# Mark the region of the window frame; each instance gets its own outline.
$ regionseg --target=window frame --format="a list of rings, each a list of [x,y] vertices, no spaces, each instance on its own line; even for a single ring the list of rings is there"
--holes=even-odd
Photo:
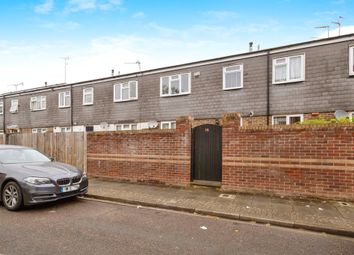
[[[3,115],[4,113],[4,101],[0,101],[0,107],[1,111],[0,109],[0,115]]]
[[[272,115],[272,125],[276,125],[274,123],[274,118],[279,117],[286,117],[286,124],[284,125],[290,125],[290,118],[293,117],[300,117],[300,122],[303,122],[304,120],[304,114],[292,114],[288,115]]]
[[[352,46],[349,46],[349,76],[354,76],[354,45],[350,45]]]
[[[71,95],[70,91],[62,91],[64,92],[59,92],[58,95],[58,108],[67,108],[71,107]],[[64,105],[61,105],[60,98],[62,94],[64,98],[63,102],[64,100]],[[66,100],[67,96],[69,98],[69,102],[68,105],[65,105]],[[68,93],[68,95],[65,94]]]
[[[32,128],[32,134],[42,133],[43,134],[48,132],[48,128]]]
[[[244,81],[243,77],[244,73],[243,64],[235,64],[237,65],[224,66],[223,69],[223,90],[233,90],[242,89],[243,87],[243,81]],[[226,88],[226,80],[225,75],[226,77],[226,72],[241,72],[241,83],[240,87],[238,87]],[[230,71],[226,71],[227,68],[231,68],[229,67],[240,67],[240,70]]]
[[[191,94],[191,72],[187,72],[189,73],[182,73],[170,75],[162,76],[160,78],[160,97],[169,97],[186,95]],[[179,89],[180,93],[176,94],[171,94],[171,77],[173,77],[174,76],[179,76]],[[188,76],[188,91],[186,92],[181,92],[182,82],[181,76],[187,74]],[[163,94],[163,86],[162,82],[163,78],[165,78],[168,77],[169,81],[169,93],[167,94]]]
[[[299,54],[295,55],[280,57],[276,57],[272,59],[272,84],[276,85],[279,84],[283,84],[300,82],[305,81],[305,74],[306,56],[304,52],[303,54]],[[302,66],[301,71],[301,77],[297,79],[291,79],[290,81],[290,60],[291,58],[295,58],[297,57],[301,57],[301,62]],[[287,73],[286,74],[286,80],[284,81],[276,81],[275,78],[276,78],[275,75],[276,61],[281,59],[285,59]]]
[[[19,100],[17,99],[12,99],[10,102],[10,107],[9,112],[13,114],[18,113],[19,111]],[[13,106],[13,102],[16,102],[16,109],[15,111],[11,111],[11,109]]]
[[[46,110],[47,103],[46,96],[34,96],[30,98],[30,109],[32,112],[37,111],[41,111]],[[32,106],[33,102],[38,102],[38,98],[39,99],[39,103],[40,107],[39,109],[34,109]],[[43,107],[43,102],[45,102],[45,107]],[[44,97],[44,101],[43,99]],[[35,99],[37,100],[34,100]]]
[[[349,112],[349,117],[351,122],[354,122],[353,120],[354,116],[354,112]]]
[[[113,101],[116,102],[124,102],[129,101],[138,100],[138,81],[134,80],[126,82],[118,83],[117,83],[113,85]],[[123,89],[123,85],[125,85],[128,84],[129,88],[129,99],[123,99],[122,95],[123,95],[122,91]],[[130,95],[131,87],[131,83],[135,83],[134,82],[136,83],[136,97],[131,97]],[[120,86],[120,93],[121,99],[116,99],[116,86]]]
[[[115,126],[115,130],[118,131],[134,131],[138,130],[138,123],[123,123],[119,124],[116,124]],[[130,126],[128,127],[130,128],[122,128],[126,125]],[[136,128],[137,129],[132,129],[132,125],[133,127],[135,124]],[[121,126],[121,129],[119,130],[116,128],[119,126]]]
[[[94,88],[92,87],[86,87],[88,88],[83,88],[82,93],[83,98],[81,99],[83,100],[82,103],[85,106],[93,105],[94,103]],[[86,101],[85,103],[85,97],[88,93],[89,94],[91,93],[85,92],[89,90],[93,91],[91,92],[92,94],[92,102],[87,103]]]
[[[161,121],[160,124],[160,129],[163,130],[167,130],[172,129],[172,124],[174,123],[176,127],[176,121]],[[168,124],[170,126],[166,129],[164,129],[163,126],[164,124]]]

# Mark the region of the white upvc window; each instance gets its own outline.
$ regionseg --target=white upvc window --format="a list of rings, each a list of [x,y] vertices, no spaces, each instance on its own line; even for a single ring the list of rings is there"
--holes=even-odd
[[[354,46],[350,46],[352,47],[349,47],[349,75],[354,75]]]
[[[166,76],[160,77],[160,95],[161,97],[170,96],[176,96],[181,95],[190,94],[191,90],[191,74],[189,73],[185,73],[183,74],[179,74],[168,76]]]
[[[2,102],[4,101],[0,102],[0,115],[3,115],[4,111],[4,102]]]
[[[160,124],[160,129],[176,129],[176,121],[162,121]]]
[[[223,67],[223,89],[226,90],[243,88],[243,65],[235,65],[231,66]]]
[[[349,115],[350,121],[354,122],[353,117],[354,119],[354,112],[350,112]]]
[[[94,90],[91,86],[90,88],[84,88],[83,91],[83,105],[92,105],[94,101]]]
[[[31,97],[30,104],[30,109],[33,111],[45,110],[46,108],[46,96],[38,96],[34,97]]]
[[[49,130],[47,128],[32,128],[32,133],[45,133]]]
[[[287,57],[273,59],[273,84],[278,84],[303,81],[305,80],[305,55],[303,54],[304,55],[299,55]]]
[[[70,91],[66,91],[64,92],[60,92],[58,95],[58,102],[59,108],[63,108],[70,107],[71,103],[71,98]]]
[[[131,124],[117,124],[116,126],[116,130],[119,131],[133,130],[137,130],[137,124],[135,123]]]
[[[130,81],[123,83],[115,84],[113,89],[114,99],[113,97],[114,102],[120,102],[134,100],[138,99],[138,82],[136,81]]]
[[[11,103],[9,111],[11,113],[17,113],[18,111],[18,99],[14,99],[10,101],[12,102]]]
[[[304,118],[303,114],[297,114],[293,115],[278,115],[272,116],[272,125],[289,125],[297,123],[299,123],[303,122]]]

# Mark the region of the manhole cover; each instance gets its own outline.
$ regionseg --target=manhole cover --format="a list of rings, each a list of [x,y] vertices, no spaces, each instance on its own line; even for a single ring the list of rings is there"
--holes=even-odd
[[[350,203],[344,202],[337,202],[342,206],[350,206]]]
[[[235,198],[235,195],[227,194],[220,194],[219,196],[220,198],[233,199]]]

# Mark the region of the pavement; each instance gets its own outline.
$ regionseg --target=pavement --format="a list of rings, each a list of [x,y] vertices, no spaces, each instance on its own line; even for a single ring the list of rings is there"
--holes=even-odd
[[[267,196],[247,194],[226,194],[221,192],[214,188],[195,186],[188,188],[179,188],[173,187],[141,184],[125,183],[96,179],[90,179],[89,191],[87,197],[130,204],[174,210],[192,213],[236,220],[247,221],[285,227],[296,228],[350,237],[354,237],[354,203],[348,202],[320,200],[301,198],[297,199],[285,197]]]
[[[101,254],[191,254],[195,255],[204,254],[227,254],[298,255],[313,254],[352,255],[354,250],[354,239],[351,238],[301,230],[230,220],[188,213],[134,205],[120,204],[113,202],[100,202],[86,198],[84,199],[71,199],[27,208],[18,212],[10,212],[0,205],[0,254],[5,255],[52,255],[73,254],[78,255]]]

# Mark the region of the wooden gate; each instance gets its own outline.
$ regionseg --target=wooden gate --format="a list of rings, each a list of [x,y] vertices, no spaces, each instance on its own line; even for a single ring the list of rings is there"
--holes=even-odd
[[[192,167],[192,173],[193,181],[197,180],[202,181],[208,181],[219,182],[221,181],[222,155],[222,129],[220,126],[207,124],[199,126],[193,129],[192,144],[193,144]]]

